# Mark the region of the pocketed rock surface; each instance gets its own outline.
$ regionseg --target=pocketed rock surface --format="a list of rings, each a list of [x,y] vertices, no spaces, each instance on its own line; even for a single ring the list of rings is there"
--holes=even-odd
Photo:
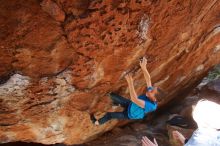
[[[184,0],[155,1],[149,0],[145,1],[141,0],[122,1],[106,0],[14,0],[8,1],[0,0],[0,103],[0,142],[4,143],[16,141],[33,142],[48,144],[60,143],[71,144],[79,144],[87,142],[95,138],[101,134],[112,129],[117,125],[118,121],[109,122],[102,126],[96,127],[90,121],[89,114],[95,113],[97,117],[111,109],[111,101],[107,95],[110,91],[114,91],[124,96],[129,97],[127,85],[124,79],[125,72],[132,72],[135,82],[136,91],[140,94],[145,86],[145,82],[139,66],[139,58],[145,56],[148,60],[147,66],[152,77],[152,82],[161,87],[166,94],[161,106],[165,106],[175,99],[179,99],[190,89],[196,86],[212,67],[220,62],[220,21],[219,17],[220,1],[216,0],[202,0],[198,1]]]

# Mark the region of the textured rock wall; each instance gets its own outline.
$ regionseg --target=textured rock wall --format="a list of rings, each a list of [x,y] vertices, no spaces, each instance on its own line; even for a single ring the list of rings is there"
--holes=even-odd
[[[178,95],[185,92],[189,88],[193,87],[207,72],[212,66],[220,62],[220,0],[202,0],[198,1],[186,0],[131,0],[127,1],[123,0],[42,0],[12,0],[8,1],[0,0],[0,83],[0,139],[2,143],[13,141],[37,142],[47,144],[57,143],[76,144],[88,141],[102,133],[111,129],[116,125],[118,121],[112,121],[102,126],[96,127],[89,121],[89,113],[94,113],[98,116],[111,109],[111,100],[105,95],[110,91],[116,91],[128,97],[127,85],[124,79],[124,72],[132,72],[135,79],[135,88],[140,93],[145,83],[138,65],[139,57],[145,56],[149,59],[148,67],[154,83],[162,88],[168,94],[164,98],[162,107],[174,99],[178,99]]]

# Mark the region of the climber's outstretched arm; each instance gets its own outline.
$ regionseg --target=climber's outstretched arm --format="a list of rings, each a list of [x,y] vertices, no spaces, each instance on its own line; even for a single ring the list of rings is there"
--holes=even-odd
[[[131,101],[135,103],[141,107],[144,108],[145,106],[145,102],[143,100],[139,99],[138,98],[138,97],[135,91],[133,83],[133,79],[130,74],[127,74],[125,77],[127,81],[129,89],[129,92],[131,97]]]
[[[147,60],[144,56],[143,58],[140,62],[140,66],[143,72],[145,80],[146,80],[147,86],[147,87],[151,87],[152,86],[151,79],[150,75],[146,67],[147,63]]]

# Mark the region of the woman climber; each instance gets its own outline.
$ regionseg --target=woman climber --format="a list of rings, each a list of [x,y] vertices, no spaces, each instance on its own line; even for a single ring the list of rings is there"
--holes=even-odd
[[[148,113],[156,110],[158,105],[156,95],[158,92],[158,88],[152,86],[150,75],[146,67],[147,63],[147,60],[144,56],[143,58],[140,62],[140,66],[143,72],[146,83],[147,84],[146,93],[142,95],[137,96],[137,95],[134,88],[132,75],[128,74],[125,77],[128,84],[131,100],[125,98],[115,93],[111,93],[109,94],[114,104],[124,107],[124,111],[122,112],[107,112],[103,117],[98,120],[96,119],[94,115],[91,115],[91,119],[94,124],[96,125],[100,125],[112,119],[143,119],[146,114]]]

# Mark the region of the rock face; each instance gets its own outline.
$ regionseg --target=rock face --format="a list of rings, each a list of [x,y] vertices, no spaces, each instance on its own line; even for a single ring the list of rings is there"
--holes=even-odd
[[[97,127],[92,124],[89,118],[90,113],[102,114],[111,108],[111,100],[105,95],[110,91],[115,91],[128,97],[127,85],[124,79],[124,72],[132,72],[135,79],[135,88],[139,94],[145,85],[142,74],[138,66],[139,57],[145,56],[149,59],[148,67],[155,85],[159,86],[167,93],[162,103],[162,107],[178,96],[197,84],[212,66],[220,62],[220,21],[219,17],[220,1],[216,0],[206,0],[194,1],[186,0],[152,1],[133,0],[129,1],[113,0],[45,0],[41,1],[35,0],[0,0],[0,63],[0,139],[1,143],[16,141],[36,142],[47,144],[59,143],[74,144],[83,143],[92,139],[98,135],[113,128],[118,122],[113,120],[102,126]]]

